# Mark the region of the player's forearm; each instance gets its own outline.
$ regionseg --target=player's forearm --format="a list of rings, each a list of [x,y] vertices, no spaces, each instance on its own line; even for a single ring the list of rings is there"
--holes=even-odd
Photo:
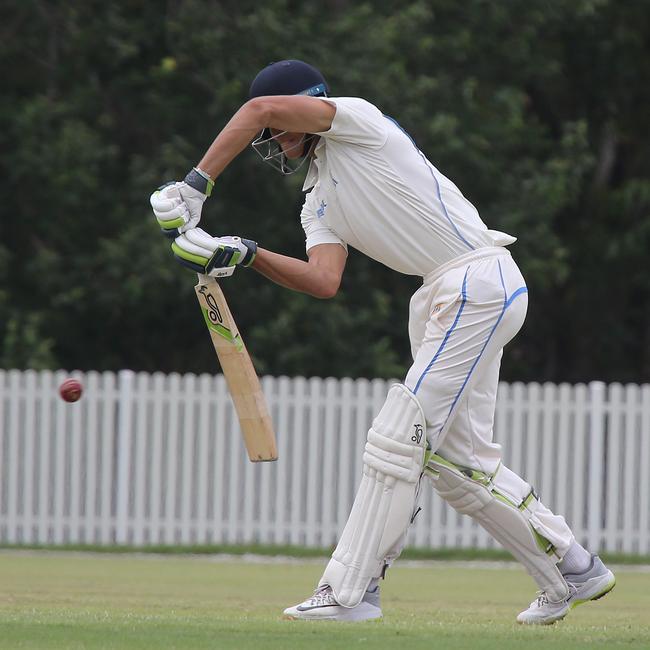
[[[248,102],[241,107],[215,139],[208,149],[197,166],[210,175],[213,180],[217,178],[234,158],[245,149],[264,127],[267,120],[264,107],[259,102]]]
[[[263,128],[272,127],[282,131],[289,131],[299,133],[319,133],[330,129],[336,110],[334,106],[318,98],[297,95],[291,96],[257,97],[246,102],[237,112],[219,134],[200,161],[198,167],[209,174],[213,181],[240,152],[244,150]]]
[[[287,288],[309,294],[318,298],[330,298],[335,295],[340,284],[340,275],[325,267],[294,258],[275,253],[258,247],[257,255],[252,265],[255,270],[276,283]]]

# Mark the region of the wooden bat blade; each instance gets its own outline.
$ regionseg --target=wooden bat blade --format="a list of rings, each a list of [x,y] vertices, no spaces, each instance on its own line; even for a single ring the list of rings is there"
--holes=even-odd
[[[222,291],[215,278],[199,274],[199,282],[195,287],[196,294],[235,407],[249,458],[253,462],[276,460],[278,456],[274,430],[266,401],[258,377]]]

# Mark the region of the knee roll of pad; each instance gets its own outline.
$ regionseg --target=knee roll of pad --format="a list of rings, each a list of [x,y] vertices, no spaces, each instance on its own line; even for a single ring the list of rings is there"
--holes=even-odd
[[[501,464],[493,476],[478,471],[459,467],[434,454],[428,462],[426,473],[432,480],[436,490],[456,511],[473,517],[505,548],[520,562],[542,590],[548,594],[550,600],[557,601],[564,599],[568,594],[567,583],[556,565],[560,558],[555,548],[546,536],[549,532],[536,514],[542,506],[530,486],[506,467]]]
[[[423,468],[426,444],[426,426],[423,412],[414,394],[403,385],[397,384],[392,387],[380,412],[375,419],[369,433],[363,457],[363,475],[351,512],[338,544],[319,584],[329,584],[337,601],[345,607],[353,607],[360,602],[371,579],[380,575],[387,559],[404,535],[413,517]]]

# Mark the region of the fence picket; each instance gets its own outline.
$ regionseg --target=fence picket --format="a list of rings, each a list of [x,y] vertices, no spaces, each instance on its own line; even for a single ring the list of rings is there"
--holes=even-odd
[[[192,540],[192,531],[191,513],[192,505],[191,500],[193,477],[193,454],[195,431],[196,391],[196,377],[192,373],[183,377],[184,408],[181,429],[182,442],[181,447],[181,479],[180,510],[179,514],[180,534],[179,539],[182,544],[189,544]]]
[[[650,554],[650,530],[649,526],[650,516],[650,472],[646,471],[650,464],[650,384],[644,384],[641,390],[641,442],[640,465],[642,469],[639,474],[639,535],[640,539],[638,553],[643,554]]]
[[[309,383],[309,428],[307,433],[308,437],[308,465],[307,483],[304,487],[307,494],[306,521],[305,542],[307,546],[320,546],[320,538],[317,524],[318,520],[318,512],[319,494],[322,490],[322,485],[318,470],[320,463],[320,447],[319,443],[320,413],[322,400],[321,396],[322,380],[318,378],[310,378]]]
[[[131,522],[131,526],[133,533],[133,544],[142,545],[145,540],[145,527],[147,531],[151,520],[144,517],[145,498],[145,485],[146,473],[150,468],[150,463],[146,456],[147,448],[147,437],[149,426],[148,418],[150,405],[150,394],[149,389],[150,375],[142,372],[136,375],[134,379],[134,389],[138,406],[135,410],[135,429],[133,439],[134,456],[130,474],[133,478],[128,481],[133,484],[129,495],[132,502],[132,516],[128,517]]]
[[[24,448],[24,454],[21,464],[23,471],[22,489],[23,494],[22,503],[22,516],[23,522],[22,541],[33,544],[35,537],[35,531],[33,530],[34,512],[33,498],[34,494],[34,483],[37,478],[33,461],[35,454],[35,414],[37,402],[36,398],[37,376],[36,371],[29,370],[24,373],[25,385],[25,418],[22,433]]]
[[[601,548],[602,532],[602,518],[604,485],[603,480],[604,469],[603,460],[605,424],[605,409],[606,387],[602,382],[591,382],[589,386],[590,398],[590,419],[589,474],[588,495],[588,537],[591,544],[591,548],[595,550]]]
[[[292,450],[293,455],[290,476],[291,512],[289,516],[290,524],[290,530],[289,543],[295,545],[306,544],[304,521],[302,514],[306,507],[306,491],[304,487],[304,481],[309,481],[309,476],[305,477],[303,473],[305,465],[304,458],[304,453],[306,432],[304,431],[305,409],[308,403],[306,396],[307,383],[304,377],[297,377],[294,381],[294,410],[292,424],[293,441]]]
[[[557,484],[553,479],[553,472],[555,463],[554,459],[557,453],[555,442],[555,418],[556,388],[554,384],[546,382],[543,386],[542,391],[541,417],[542,421],[541,434],[541,460],[539,490],[550,507],[556,508],[555,504]]]
[[[150,467],[150,482],[148,488],[150,498],[149,525],[149,543],[156,544],[161,541],[160,523],[163,515],[162,484],[163,451],[163,424],[165,375],[161,373],[153,373],[153,394],[152,405],[153,415],[151,431],[152,439],[151,456],[148,460]]]
[[[631,498],[625,498],[625,496],[634,494],[639,473],[635,469],[635,463],[639,456],[640,451],[638,443],[637,429],[639,409],[639,393],[638,386],[628,385],[625,389],[625,405],[624,454],[622,490],[618,497],[621,504],[623,521],[621,526],[622,544],[621,551],[629,553],[639,546],[639,534],[634,531],[635,518],[634,514],[635,500]]]
[[[619,513],[618,490],[621,460],[619,452],[619,447],[622,437],[622,425],[621,421],[623,416],[622,407],[623,392],[621,385],[617,383],[610,386],[609,391],[610,401],[608,419],[609,425],[606,432],[606,441],[607,449],[606,456],[605,483],[606,534],[614,542],[616,551],[620,550],[619,545],[620,541],[617,535],[617,528]]]
[[[11,370],[9,374],[9,403],[8,407],[9,413],[8,438],[7,443],[8,457],[7,508],[7,542],[12,543],[17,543],[21,541],[19,534],[20,526],[18,515],[20,454],[20,432],[21,420],[20,416],[22,407],[21,385],[22,375],[19,371]]]
[[[588,467],[587,444],[588,394],[588,387],[584,384],[579,384],[574,387],[574,406],[573,457],[572,470],[570,474],[573,480],[571,487],[571,517],[567,520],[579,542],[587,545],[587,511],[585,507],[585,479]]]
[[[276,480],[275,498],[273,509],[277,533],[276,542],[282,544],[288,543],[289,537],[289,524],[287,516],[287,503],[291,501],[292,495],[287,493],[288,482],[286,473],[289,460],[289,410],[290,380],[286,377],[281,377],[277,380],[278,386],[278,393],[276,405],[278,415],[276,426],[277,434],[278,456],[287,458],[287,463],[281,463],[275,466]],[[251,517],[248,523],[252,529],[254,525],[251,512]],[[272,389],[271,383],[266,381],[267,391]]]
[[[213,543],[221,543],[225,542],[224,514],[225,496],[224,492],[227,461],[225,452],[226,432],[226,383],[223,375],[219,375],[216,382],[215,415],[215,422],[210,432],[216,437],[214,472],[212,476],[212,487],[211,491],[214,499],[213,513],[214,526]]]
[[[321,527],[323,531],[321,545],[328,546],[336,543],[336,527],[333,517],[334,498],[339,485],[335,465],[336,456],[339,452],[338,440],[339,436],[337,416],[337,393],[338,381],[330,377],[325,380],[325,414],[323,430],[322,474],[323,498]]]
[[[350,458],[356,439],[352,426],[354,403],[353,398],[354,382],[348,378],[343,378],[341,382],[341,413],[339,443],[336,450],[338,458],[338,497],[335,516],[336,526],[334,530],[337,540],[341,533],[350,511],[354,496],[351,474]]]
[[[82,528],[84,543],[96,543],[96,525],[97,521],[96,510],[97,482],[98,475],[97,466],[97,445],[98,439],[97,416],[97,405],[99,394],[99,374],[95,372],[89,372],[86,377],[84,404],[86,411],[86,427],[82,434],[86,440],[86,452],[83,464],[85,475],[85,480],[82,488],[84,496],[85,510],[83,514],[84,519]]]
[[[539,456],[538,449],[538,445],[540,390],[540,385],[536,383],[530,383],[527,388],[527,406],[525,414],[526,422],[526,442],[525,461],[523,477],[526,481],[534,487],[539,494],[541,494],[540,479],[540,474],[538,470],[538,462]],[[544,499],[543,493],[541,498]]]
[[[53,516],[54,514],[53,541],[56,545],[69,541],[66,537],[65,514],[65,481],[68,462],[66,453],[67,443],[66,409],[67,405],[62,399],[55,399],[55,427],[56,433],[55,444],[54,487],[53,495],[54,499]],[[59,386],[66,377],[66,372],[58,371],[55,376],[55,386]]]
[[[556,512],[567,513],[567,503],[570,492],[571,470],[571,455],[569,451],[571,439],[570,420],[572,407],[571,400],[571,387],[567,384],[560,384],[558,395],[557,437],[557,443],[552,451],[550,461],[554,466],[553,479],[556,490],[553,505]]]
[[[41,372],[39,392],[40,396],[38,437],[40,450],[39,482],[38,493],[38,507],[37,511],[38,531],[35,540],[41,543],[48,543],[50,539],[49,525],[50,521],[49,496],[51,490],[50,457],[50,446],[52,437],[51,414],[51,404],[53,389],[53,375],[50,370]],[[2,448],[0,430],[0,454]],[[0,472],[3,464],[0,460]],[[0,386],[3,382],[0,378]]]
[[[201,374],[199,380],[199,408],[196,438],[196,455],[198,463],[196,481],[196,504],[195,513],[196,543],[205,544],[208,540],[206,535],[208,518],[208,465],[210,458],[209,452],[210,444],[210,402],[212,383],[211,375]]]
[[[118,430],[117,476],[116,493],[116,543],[125,544],[130,543],[129,530],[130,482],[132,431],[132,416],[135,403],[134,396],[135,373],[129,370],[124,370],[119,373],[119,401]]]
[[[242,471],[243,463],[243,447],[241,450],[239,444],[240,440],[234,407],[227,395],[223,405],[226,410],[226,421],[224,435],[228,437],[229,453],[228,471],[229,477],[229,485],[227,490],[228,504],[228,512],[227,525],[224,529],[224,541],[231,544],[237,543],[239,538],[239,514],[241,510],[241,503],[244,496]]]
[[[105,545],[115,540],[115,520],[113,512],[113,472],[114,464],[113,447],[115,439],[116,403],[116,374],[106,371],[102,376],[102,395],[103,401],[102,405],[101,436],[101,475],[99,508],[101,524],[99,541]]]

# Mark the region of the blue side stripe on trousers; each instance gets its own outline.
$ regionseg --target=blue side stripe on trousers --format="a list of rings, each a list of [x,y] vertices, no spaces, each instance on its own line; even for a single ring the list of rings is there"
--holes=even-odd
[[[518,288],[508,299],[506,303],[506,308],[512,303],[514,299],[520,295],[520,294],[528,292],[528,288],[525,286]]]
[[[502,285],[504,293],[504,301],[502,309],[483,346],[477,357],[473,363],[464,381],[449,410],[447,417],[439,429],[438,434],[443,430],[452,412],[480,359],[507,309],[512,303],[515,298],[524,293],[527,293],[528,289],[524,286],[519,288],[508,298],[503,279],[500,262],[498,262]]]
[[[416,394],[424,378],[442,352],[451,334],[457,325],[465,305],[467,297],[466,289],[468,268],[465,273],[462,285],[461,296],[462,294],[462,300],[453,323],[449,330],[447,331],[443,340],[438,349],[429,363],[418,380],[412,393]]]

